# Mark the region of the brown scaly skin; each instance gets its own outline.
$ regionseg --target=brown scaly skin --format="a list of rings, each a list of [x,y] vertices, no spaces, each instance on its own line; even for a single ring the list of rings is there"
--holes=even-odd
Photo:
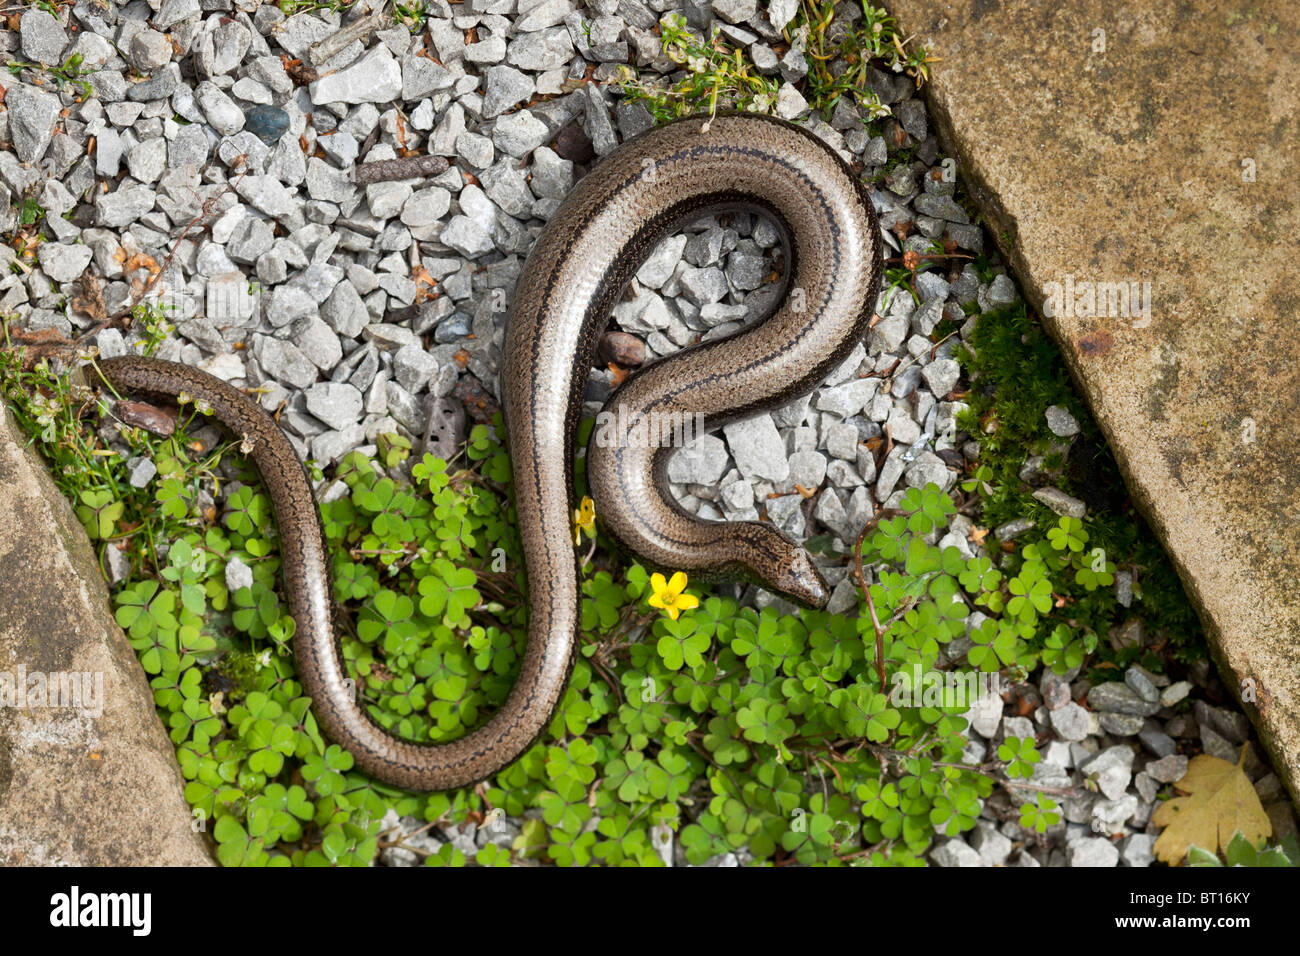
[[[328,552],[317,507],[302,464],[276,423],[244,393],[203,372],[165,361],[139,358],[108,359],[98,364],[106,380],[121,392],[204,400],[233,435],[251,444],[250,456],[266,484],[280,531],[285,594],[296,623],[294,643],[299,675],[324,733],[352,754],[359,768],[384,782],[412,790],[447,790],[485,778],[519,756],[543,732],[564,690],[580,620],[579,568],[572,537],[572,467],[577,425],[589,368],[610,310],[634,272],[660,241],[683,224],[719,208],[743,206],[765,210],[785,233],[793,295],[770,318],[727,339],[707,343],[646,368],[610,398],[610,410],[704,413],[709,428],[786,403],[814,389],[864,335],[879,291],[882,258],[876,218],[864,189],[827,145],[788,123],[756,116],[723,115],[702,132],[698,117],[648,131],[615,151],[581,181],[545,229],[521,274],[508,324],[502,383],[529,592],[530,634],[516,683],[503,707],[482,727],[451,743],[423,744],[395,739],[365,716],[346,683],[333,625]],[[827,589],[806,552],[767,524],[703,522],[676,506],[666,484],[667,449],[592,446],[587,467],[598,513],[616,540],[651,565],[704,577],[744,576],[812,607],[824,606]]]

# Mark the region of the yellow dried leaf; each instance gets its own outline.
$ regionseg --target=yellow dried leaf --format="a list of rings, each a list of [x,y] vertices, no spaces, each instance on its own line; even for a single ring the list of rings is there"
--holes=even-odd
[[[1174,798],[1160,805],[1152,815],[1152,823],[1165,828],[1153,845],[1157,858],[1171,866],[1184,862],[1191,845],[1214,851],[1226,846],[1238,830],[1254,845],[1272,834],[1271,823],[1254,788],[1242,767],[1245,751],[1237,764],[1207,755],[1200,755],[1190,761],[1187,772],[1174,786],[1188,795]]]

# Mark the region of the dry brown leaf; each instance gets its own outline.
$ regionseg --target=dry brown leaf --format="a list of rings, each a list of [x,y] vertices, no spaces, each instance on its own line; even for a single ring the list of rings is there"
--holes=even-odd
[[[61,344],[69,341],[56,329],[49,328],[37,330],[10,329],[10,338],[14,341],[22,343],[44,344],[53,343]]]
[[[154,258],[142,252],[139,252],[124,259],[122,265],[124,273],[128,274],[143,269],[147,271],[151,277],[161,271],[160,267]]]
[[[416,302],[420,303],[437,298],[436,281],[422,264],[411,269],[411,274],[416,286]]]
[[[83,275],[81,281],[81,295],[73,298],[70,303],[75,310],[97,321],[103,321],[107,319],[107,312],[102,293],[102,288],[96,276],[88,270]]]
[[[1242,767],[1245,747],[1237,765],[1205,754],[1193,757],[1184,776],[1174,786],[1188,795],[1174,798],[1160,805],[1152,816],[1152,823],[1165,828],[1153,845],[1157,859],[1174,866],[1184,861],[1191,845],[1215,852],[1227,845],[1238,830],[1254,845],[1272,834],[1272,825],[1253,786]]]

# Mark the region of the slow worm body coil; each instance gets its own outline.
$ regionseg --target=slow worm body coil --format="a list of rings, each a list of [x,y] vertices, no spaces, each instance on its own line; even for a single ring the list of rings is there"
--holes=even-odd
[[[215,418],[245,443],[270,495],[280,534],[285,596],[296,622],[294,645],[298,674],[324,734],[353,754],[357,767],[385,782],[411,790],[445,790],[483,779],[521,754],[545,730],[565,687],[580,623],[579,570],[572,525],[572,474],[577,428],[589,371],[611,309],[641,264],[663,238],[704,215],[737,207],[762,211],[777,226],[787,254],[786,297],[771,316],[724,339],[704,343],[644,368],[611,396],[607,409],[622,408],[625,418],[703,414],[710,429],[805,396],[839,365],[867,331],[880,284],[882,258],[875,214],[865,189],[829,146],[793,125],[760,116],[723,115],[703,127],[698,117],[649,130],[615,150],[576,186],[543,231],[521,274],[507,323],[502,390],[528,586],[529,630],[518,678],[505,703],[486,724],[452,743],[424,744],[395,739],[365,715],[346,680],[333,623],[328,549],[310,483],[294,449],[276,423],[249,396],[203,372],[175,363],[132,357],[100,361],[102,376],[118,391],[171,398],[183,393],[207,402]],[[617,542],[652,567],[687,571],[695,578],[743,577],[809,606],[825,605],[826,585],[804,550],[768,523],[704,521],[679,507],[667,486],[668,447],[623,441],[588,448],[587,472],[599,518]]]

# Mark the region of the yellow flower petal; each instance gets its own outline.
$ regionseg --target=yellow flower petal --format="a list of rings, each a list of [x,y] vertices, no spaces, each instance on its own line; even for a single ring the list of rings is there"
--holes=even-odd
[[[665,577],[660,573],[656,572],[651,575],[651,585],[652,589],[656,595],[661,594],[667,590],[667,583]]]
[[[688,581],[686,573],[681,571],[674,573],[671,579],[668,583],[669,590],[675,595],[680,595],[687,585]]]
[[[689,594],[681,594],[675,603],[678,608],[682,610],[686,610],[693,609],[699,606],[699,600],[696,596]]]
[[[578,509],[574,510],[573,514],[575,545],[581,544],[581,537],[584,530],[590,537],[595,538],[595,522],[594,503],[590,497],[584,496]]]

